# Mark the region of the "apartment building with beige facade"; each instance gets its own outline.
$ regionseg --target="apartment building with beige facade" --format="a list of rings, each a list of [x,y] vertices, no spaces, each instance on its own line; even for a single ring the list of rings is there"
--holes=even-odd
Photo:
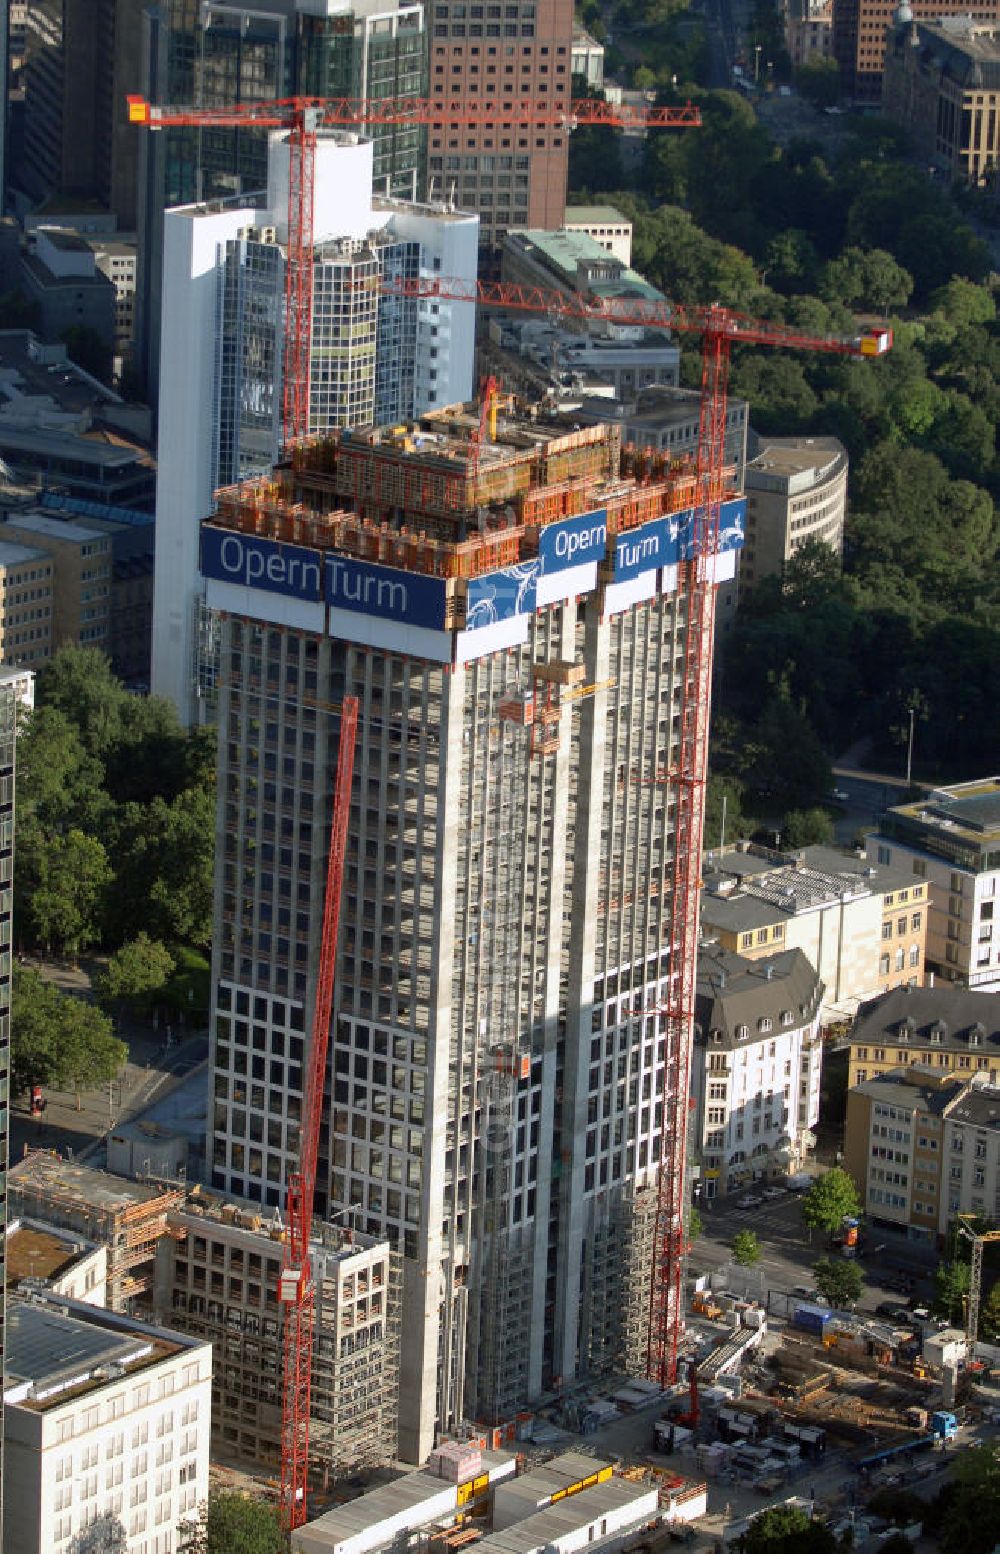
[[[995,996],[942,984],[927,988],[898,988],[862,1005],[849,1033],[849,1087],[879,1076],[897,1067],[918,1064],[966,1078],[978,1073],[993,1084],[1000,1083],[1000,1013]]]
[[[786,853],[750,846],[707,856],[701,912],[702,933],[750,960],[784,949],[801,948],[825,986],[822,1019],[827,1024],[852,1018],[861,1002],[894,985],[922,983],[925,934],[924,887],[899,871],[875,866],[854,855],[819,846]]]
[[[81,521],[61,519],[40,510],[17,515],[0,529],[3,538],[33,549],[50,559],[53,584],[51,631],[51,644],[54,651],[67,641],[108,651],[110,637],[112,562],[112,539],[108,534]]]
[[[957,1214],[967,1213],[995,1220],[1000,1214],[1000,1089],[981,1073],[964,1078],[918,1062],[861,1082],[849,1091],[845,1135],[845,1166],[854,1180],[868,1217],[876,1230],[897,1230],[913,1240],[940,1244]]]
[[[23,544],[4,538],[0,542],[0,657],[5,663],[20,665],[33,669],[39,668],[52,656],[54,599],[55,590],[53,557],[35,545]],[[0,536],[5,534],[5,528],[0,527]]]

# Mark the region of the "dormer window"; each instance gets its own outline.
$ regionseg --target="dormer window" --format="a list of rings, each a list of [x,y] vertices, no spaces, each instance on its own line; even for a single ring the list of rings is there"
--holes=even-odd
[[[736,1039],[741,1041],[746,1040],[749,1036],[749,1027],[745,1024],[741,1024],[736,1027],[735,1034]]]
[[[781,1011],[780,1022],[782,1027],[787,1027],[792,1025],[794,1021],[794,1015],[792,1010],[785,1010]]]
[[[757,1023],[758,1032],[763,1033],[769,1033],[772,1029],[773,1023],[771,1017],[761,1017]]]
[[[981,1046],[985,1032],[984,1027],[977,1023],[970,1028],[969,1035],[969,1043],[970,1047],[977,1047]]]
[[[931,1027],[931,1040],[937,1044],[940,1044],[947,1034],[947,1027],[943,1021],[937,1019]]]

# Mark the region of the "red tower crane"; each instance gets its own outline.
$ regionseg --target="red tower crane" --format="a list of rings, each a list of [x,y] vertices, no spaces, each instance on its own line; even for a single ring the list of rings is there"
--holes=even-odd
[[[286,331],[282,415],[283,439],[286,446],[308,434],[313,283],[314,166],[318,131],[322,126],[372,128],[391,125],[488,126],[492,129],[527,127],[571,130],[579,125],[603,125],[631,129],[701,126],[700,110],[690,103],[677,107],[621,107],[591,99],[568,100],[555,93],[551,102],[534,100],[481,102],[432,98],[368,99],[295,97],[223,108],[167,107],[153,105],[139,95],[127,97],[129,122],[155,130],[177,127],[282,129],[289,131],[290,155],[287,258],[285,270]]]
[[[308,1456],[315,1288],[309,1251],[333,999],[338,930],[359,706],[357,698],[346,696],[340,709],[340,730],[315,1002],[306,1068],[298,1167],[290,1173],[286,1190],[286,1228],[278,1296],[285,1310],[282,1390],[283,1400],[281,1478],[281,1507],[284,1524],[290,1529],[302,1524],[307,1516]]]

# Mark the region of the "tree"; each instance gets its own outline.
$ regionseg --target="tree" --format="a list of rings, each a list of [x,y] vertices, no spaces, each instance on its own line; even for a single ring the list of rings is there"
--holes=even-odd
[[[703,1232],[703,1223],[701,1214],[697,1206],[693,1204],[689,1207],[687,1219],[687,1234],[689,1244],[694,1242]]]
[[[761,1252],[757,1236],[755,1232],[748,1230],[740,1230],[733,1239],[732,1250],[734,1261],[738,1264],[745,1266],[753,1266],[760,1260]]]
[[[940,1262],[935,1270],[935,1293],[933,1305],[934,1315],[952,1323],[964,1324],[970,1281],[970,1265],[966,1262],[956,1260]]]
[[[126,1045],[114,1036],[111,1021],[100,1009],[78,997],[63,992],[33,971],[15,966],[12,991],[12,1033],[11,1058],[13,1090],[19,1092],[36,1083],[59,1089],[74,1087],[79,1110],[81,1090],[102,1084],[120,1074],[129,1054]]]
[[[937,289],[930,298],[929,305],[932,311],[942,314],[948,321],[958,327],[977,323],[988,324],[996,319],[996,305],[989,287],[955,276],[945,285]]]
[[[815,1179],[802,1201],[802,1217],[807,1226],[832,1233],[839,1229],[845,1216],[858,1216],[862,1210],[855,1185],[849,1174],[840,1167],[835,1167]]]
[[[124,1526],[118,1517],[111,1513],[105,1513],[73,1537],[68,1547],[68,1554],[128,1554],[128,1539]]]
[[[840,84],[839,69],[833,60],[813,58],[807,61],[796,70],[794,79],[797,90],[814,106],[821,109],[834,106],[840,99]]]
[[[53,835],[47,838],[43,849],[33,862],[37,872],[26,900],[29,936],[49,950],[54,949],[73,955],[99,937],[104,893],[112,878],[112,871],[105,850],[99,840],[73,827],[65,836]]]
[[[175,959],[163,944],[153,940],[143,931],[134,940],[126,942],[110,959],[106,971],[97,980],[97,995],[102,1005],[107,1007],[119,1002],[139,1001],[163,989],[174,969]]]
[[[181,1524],[180,1554],[283,1554],[286,1545],[276,1510],[264,1502],[230,1491],[211,1491],[206,1506],[201,1507],[197,1521]]]
[[[741,1540],[740,1546],[744,1554],[834,1554],[838,1547],[836,1538],[823,1524],[812,1520],[798,1507],[785,1504],[771,1507],[755,1518]]]
[[[782,827],[782,839],[784,844],[791,848],[799,848],[811,845],[832,843],[834,839],[834,822],[828,810],[818,805],[806,810],[792,810],[785,815]]]
[[[843,1258],[822,1258],[813,1265],[813,1275],[817,1289],[824,1300],[837,1309],[847,1309],[853,1307],[862,1293],[863,1283],[860,1269],[855,1261]]]
[[[971,1447],[955,1454],[952,1467],[952,1483],[947,1512],[937,1533],[943,1554],[992,1554],[1000,1537],[1000,1443],[992,1441],[979,1447]]]
[[[993,1284],[988,1294],[979,1307],[978,1336],[985,1342],[995,1344],[1000,1333],[1000,1281]]]

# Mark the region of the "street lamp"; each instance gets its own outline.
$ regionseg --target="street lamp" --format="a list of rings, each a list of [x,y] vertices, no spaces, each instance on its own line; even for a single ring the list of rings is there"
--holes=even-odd
[[[755,45],[755,66],[754,77],[755,87],[759,82],[759,65],[760,55],[762,51],[762,45]]]
[[[911,777],[914,735],[915,716],[916,710],[915,706],[911,704],[909,708],[909,726],[906,773],[906,784],[908,789],[910,787]]]

